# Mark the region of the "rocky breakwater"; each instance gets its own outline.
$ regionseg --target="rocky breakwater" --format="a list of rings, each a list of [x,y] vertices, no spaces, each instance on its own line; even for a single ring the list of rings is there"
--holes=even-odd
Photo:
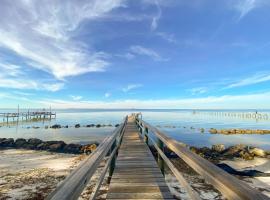
[[[85,128],[95,128],[110,127],[117,127],[120,125],[118,124],[113,125],[111,124],[86,124],[88,125],[75,124],[74,127],[76,128],[80,128],[84,127]],[[59,124],[55,124],[53,125],[49,127],[50,126],[45,126],[46,129],[51,128],[51,129],[55,129],[66,128],[72,127],[74,126],[65,125],[67,126],[62,126]]]
[[[263,130],[259,129],[255,130],[247,129],[222,129],[218,130],[220,129],[211,128],[209,131],[209,133],[214,134],[223,134],[227,135],[240,134],[263,134],[261,135],[266,134],[270,134],[270,130]]]
[[[203,157],[214,162],[218,162],[222,160],[230,160],[234,158],[241,158],[245,160],[252,160],[256,157],[266,158],[270,158],[270,151],[266,151],[262,149],[255,147],[240,144],[232,146],[226,147],[222,144],[216,144],[218,145],[213,145],[212,148],[204,147],[200,148],[196,147],[190,147],[190,150],[197,154],[198,154]]]
[[[31,149],[32,150],[42,150],[54,152],[68,153],[79,154],[86,153],[84,154],[89,154],[93,152],[97,147],[99,143],[94,143],[85,145],[75,144],[72,143],[68,144],[62,141],[43,141],[39,139],[35,138],[26,139],[22,138],[19,138],[15,140],[12,138],[0,138],[0,149],[11,148]]]

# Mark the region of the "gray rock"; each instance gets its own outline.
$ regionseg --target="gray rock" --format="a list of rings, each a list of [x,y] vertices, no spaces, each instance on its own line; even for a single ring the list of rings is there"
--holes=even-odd
[[[225,145],[223,144],[215,144],[217,145],[212,145],[212,150],[219,152],[219,153],[224,151],[225,149]]]
[[[30,138],[29,140],[28,138],[28,142],[31,146],[32,145],[36,146],[42,143],[43,141],[39,139],[35,138]]]
[[[251,148],[247,151],[249,151],[249,153],[255,155],[253,156],[264,157],[266,156],[266,152],[264,150],[257,148]]]
[[[58,143],[52,144],[49,146],[49,150],[52,151],[62,151],[66,144],[64,142],[60,141]]]
[[[64,152],[69,153],[74,153],[75,154],[82,153],[81,148],[83,147],[79,144],[75,144],[71,143],[72,144],[68,144],[64,147],[63,151],[64,149]]]
[[[15,145],[15,146],[21,148],[19,147],[24,147],[27,143],[26,139],[22,138],[18,138],[17,140],[16,138]]]
[[[0,147],[14,147],[15,146],[14,139],[12,138],[6,138],[8,139],[4,138],[3,138],[0,143]]]
[[[49,144],[45,142],[43,142],[35,147],[37,148],[35,149],[42,150],[48,150],[49,148]]]
[[[51,128],[56,129],[60,129],[61,127],[62,126],[58,124],[54,124],[56,125],[51,126]]]

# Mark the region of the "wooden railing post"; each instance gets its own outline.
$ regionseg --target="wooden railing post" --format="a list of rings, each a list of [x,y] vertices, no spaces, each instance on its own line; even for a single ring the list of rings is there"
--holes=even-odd
[[[148,133],[148,129],[149,128],[145,127],[144,139],[146,144],[148,145],[149,144]]]
[[[109,170],[109,174],[107,182],[109,184],[112,177],[116,162],[117,151],[114,156],[113,154],[113,157],[110,164]],[[114,150],[115,147],[116,149],[116,140],[115,140],[111,148],[111,154]]]
[[[164,164],[165,164],[163,159],[159,153],[158,154],[158,164],[161,171],[164,176]],[[162,151],[164,154],[164,143],[159,139],[158,138],[157,145]]]

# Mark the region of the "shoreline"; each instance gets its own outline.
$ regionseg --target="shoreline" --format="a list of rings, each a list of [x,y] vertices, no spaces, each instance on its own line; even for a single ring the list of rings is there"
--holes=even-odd
[[[37,138],[23,139],[25,138],[18,138],[15,140],[12,138],[0,138],[0,150],[3,149],[20,149],[33,150],[37,150],[53,152],[62,153],[83,154],[90,154],[96,149],[99,144],[98,142],[94,142],[83,145],[79,144],[71,143],[67,144],[63,141],[44,141]]]
[[[0,149],[0,182],[0,199],[7,199],[6,197],[18,194],[25,196],[19,199],[44,199],[46,195],[47,195],[82,161],[89,155],[83,154],[62,153],[40,150],[14,149],[6,148],[4,149]],[[184,161],[176,157],[170,151],[166,150],[166,153],[177,168],[191,184],[194,189],[199,192],[200,196],[204,199],[213,199],[211,200],[223,199],[222,195],[211,185],[207,184],[196,172],[184,163]],[[216,164],[223,163],[239,171],[250,170],[255,170],[270,173],[270,158],[268,154],[265,158],[256,156],[251,160],[245,160],[240,157],[236,157],[235,154],[230,157],[216,157],[214,152],[211,148],[212,156],[204,158]],[[235,176],[268,195],[270,196],[270,177]],[[172,193],[179,199],[188,199],[187,194],[186,193],[172,174],[166,169],[165,178]],[[91,180],[79,199],[88,199],[93,187],[99,175],[99,170],[97,173]],[[102,187],[102,191],[98,199],[106,199],[106,191],[108,190],[108,186],[105,182]],[[156,154],[153,150],[154,158],[157,158]],[[16,180],[11,183],[9,185],[9,180]],[[105,165],[104,161],[101,165]],[[237,149],[234,147],[229,147],[232,148]],[[213,147],[214,149],[218,147]]]

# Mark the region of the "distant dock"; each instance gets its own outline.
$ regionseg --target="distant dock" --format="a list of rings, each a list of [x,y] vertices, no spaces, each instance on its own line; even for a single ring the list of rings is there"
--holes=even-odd
[[[260,120],[264,120],[266,121],[270,119],[270,117],[268,113],[264,112],[253,111],[253,112],[250,111],[244,112],[230,111],[232,112],[226,111],[198,111],[194,110],[192,113],[195,115],[207,115],[217,117],[237,118],[246,119],[250,119],[258,121]]]
[[[4,123],[7,122],[5,123],[20,121],[31,121],[35,120],[38,121],[55,119],[56,117],[56,112],[52,112],[51,110],[48,111],[44,109],[43,110],[33,111],[27,110],[29,111],[21,112],[10,112],[0,113],[0,117]]]

